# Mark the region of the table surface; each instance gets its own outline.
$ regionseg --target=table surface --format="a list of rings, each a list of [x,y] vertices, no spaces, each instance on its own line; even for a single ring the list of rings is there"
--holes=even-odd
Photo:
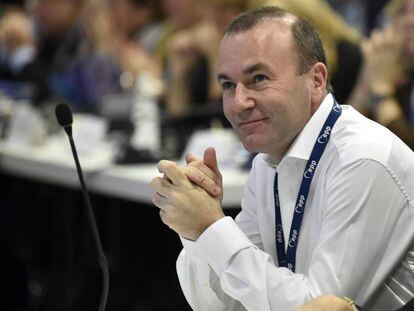
[[[75,166],[68,142],[62,150],[62,142],[53,140],[46,144],[36,147],[11,144],[0,140],[0,170],[13,175],[71,188],[80,188]],[[78,154],[88,189],[92,192],[137,202],[150,203],[153,193],[150,182],[153,177],[159,175],[156,164],[113,165],[109,153],[99,149],[87,154]],[[239,208],[244,186],[249,172],[235,169],[222,169],[224,193],[222,208]]]

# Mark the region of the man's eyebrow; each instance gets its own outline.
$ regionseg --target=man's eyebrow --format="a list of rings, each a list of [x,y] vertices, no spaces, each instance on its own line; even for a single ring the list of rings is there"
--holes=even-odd
[[[229,77],[225,74],[219,73],[217,77],[217,78],[219,81],[222,80],[231,80],[230,77]]]
[[[242,73],[245,75],[247,75],[251,74],[256,71],[260,70],[266,67],[266,65],[262,63],[257,63],[255,64],[244,69],[243,69]]]
[[[244,75],[248,75],[251,74],[256,71],[263,69],[267,67],[265,64],[261,63],[257,63],[253,65],[246,68],[242,70],[242,74]],[[217,78],[219,81],[222,80],[231,80],[231,78],[225,74],[221,73],[219,74],[218,74]]]

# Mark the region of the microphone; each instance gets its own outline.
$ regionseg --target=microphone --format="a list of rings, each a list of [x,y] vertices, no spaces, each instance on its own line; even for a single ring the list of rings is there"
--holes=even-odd
[[[68,105],[67,105],[63,103],[59,103],[55,108],[55,112],[57,120],[60,126],[62,126],[65,130],[67,134],[71,139],[72,136],[72,126],[73,120],[72,113]]]
[[[106,257],[103,250],[101,241],[95,218],[93,210],[85,182],[72,135],[72,126],[73,120],[72,113],[68,105],[60,102],[55,108],[55,112],[57,121],[64,129],[68,136],[77,171],[81,186],[84,200],[87,210],[88,220],[91,228],[94,241],[98,254],[98,260],[102,271],[103,283],[99,311],[105,311],[109,289],[109,271]]]

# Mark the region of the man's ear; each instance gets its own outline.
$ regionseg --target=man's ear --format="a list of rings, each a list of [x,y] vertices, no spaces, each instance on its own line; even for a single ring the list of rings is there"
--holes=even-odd
[[[311,99],[312,105],[315,105],[320,103],[323,99],[327,92],[327,82],[328,72],[327,68],[323,63],[319,62],[315,63],[317,64],[314,64],[309,73],[312,80],[311,85]]]

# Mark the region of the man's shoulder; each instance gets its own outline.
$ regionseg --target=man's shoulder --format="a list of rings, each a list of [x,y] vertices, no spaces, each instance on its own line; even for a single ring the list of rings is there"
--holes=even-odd
[[[414,152],[392,132],[383,126],[363,116],[350,107],[349,110],[345,105],[343,117],[338,120],[338,125],[332,134],[332,142],[329,162],[334,163],[336,167],[346,167],[362,161],[373,161],[384,167],[385,170],[396,180],[407,185],[414,184]],[[413,187],[409,187],[414,191]]]
[[[385,166],[389,165],[393,155],[398,154],[402,157],[409,159],[411,154],[413,156],[412,151],[394,134],[390,130],[379,124],[365,117],[349,106],[343,106],[344,113],[338,121],[334,128],[332,138],[332,147],[336,150],[336,154],[340,160],[347,162],[362,159],[373,160],[382,164]]]

